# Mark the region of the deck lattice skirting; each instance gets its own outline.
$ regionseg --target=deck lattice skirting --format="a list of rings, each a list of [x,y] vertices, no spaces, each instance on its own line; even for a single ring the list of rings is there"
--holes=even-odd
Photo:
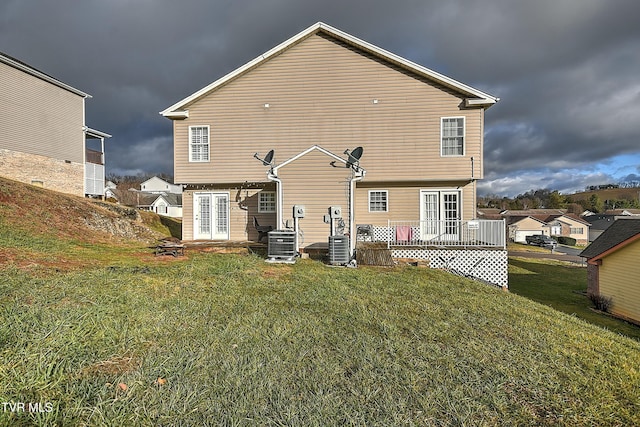
[[[409,248],[405,249],[391,249],[393,259],[403,258],[429,260],[429,264],[431,268],[435,268],[448,269],[464,275],[491,283],[506,289],[508,288],[508,255],[506,250],[484,249],[432,249]]]

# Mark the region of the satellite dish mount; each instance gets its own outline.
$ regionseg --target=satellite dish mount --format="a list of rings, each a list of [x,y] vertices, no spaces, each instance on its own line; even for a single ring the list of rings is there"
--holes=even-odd
[[[359,146],[350,151],[348,149],[343,152],[348,156],[346,162],[345,167],[350,168],[357,172],[360,170],[359,165],[359,161],[363,154],[363,147]],[[334,167],[338,167],[335,161],[329,163]]]
[[[270,166],[272,169],[273,165],[274,151],[273,149],[268,152],[264,158],[260,158],[259,154],[257,153],[254,154],[254,158],[259,159],[257,160],[261,161],[264,166]]]

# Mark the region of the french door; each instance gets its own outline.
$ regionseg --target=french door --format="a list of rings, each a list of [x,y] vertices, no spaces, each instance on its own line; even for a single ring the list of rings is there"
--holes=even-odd
[[[447,241],[454,241],[458,240],[460,236],[461,214],[461,196],[459,191],[455,190],[422,190],[420,194],[421,201],[420,214],[421,225],[420,230],[422,240]]]
[[[229,195],[226,193],[194,193],[194,240],[202,239],[211,240],[229,240]]]

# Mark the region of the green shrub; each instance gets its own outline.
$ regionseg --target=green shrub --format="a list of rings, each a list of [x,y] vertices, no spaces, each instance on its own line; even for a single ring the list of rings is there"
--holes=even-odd
[[[574,238],[562,236],[558,236],[560,237],[556,237],[557,241],[561,244],[567,245],[570,246],[575,246],[577,242],[578,241]]]

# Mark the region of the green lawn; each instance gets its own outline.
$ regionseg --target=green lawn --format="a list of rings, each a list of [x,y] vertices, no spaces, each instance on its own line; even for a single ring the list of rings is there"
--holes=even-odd
[[[256,256],[193,254],[182,261],[160,264],[122,262],[116,267],[92,267],[56,275],[33,274],[10,266],[0,271],[0,399],[4,402],[40,402],[50,413],[0,412],[0,425],[164,425],[461,425],[640,425],[640,343],[508,292],[439,271],[421,268],[331,268],[307,259],[292,265],[269,265]],[[537,274],[521,265],[516,274]]]
[[[586,295],[586,268],[569,263],[544,259],[528,259],[511,257],[509,261],[509,291],[526,297],[532,300],[552,307],[558,310],[619,333],[640,340],[640,327],[592,310],[593,305]]]

